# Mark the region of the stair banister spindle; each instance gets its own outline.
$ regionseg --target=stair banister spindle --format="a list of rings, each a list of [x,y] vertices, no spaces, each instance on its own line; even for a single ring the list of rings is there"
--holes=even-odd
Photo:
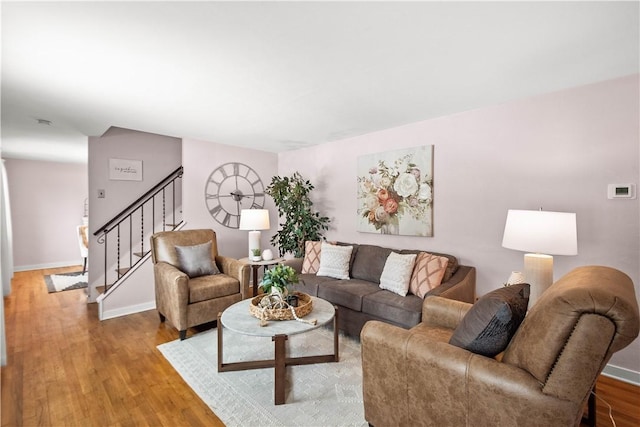
[[[178,178],[182,178],[182,168],[179,168],[133,203],[93,234],[97,237],[97,242],[104,245],[104,284],[105,292],[121,281],[137,264],[145,259],[144,243],[145,229],[150,229],[144,225],[144,212],[145,208],[151,200],[151,218],[152,224],[150,233],[156,232],[156,196],[162,196],[162,231],[166,231],[167,213],[166,188],[171,186],[172,194],[173,218],[176,223],[171,225],[171,230],[175,229],[181,225],[182,220],[177,224],[175,212],[176,206],[176,186],[175,182]],[[115,280],[111,284],[109,277],[109,262],[110,258],[108,240],[108,235],[115,231],[116,237],[116,259]],[[129,230],[129,268],[122,268],[122,257],[124,248],[121,248],[124,230],[121,231],[121,227],[127,219]],[[134,223],[133,217],[140,209],[140,222],[141,252],[139,258],[134,263],[133,256],[138,257],[138,253],[134,253],[134,238],[136,234],[133,229]]]

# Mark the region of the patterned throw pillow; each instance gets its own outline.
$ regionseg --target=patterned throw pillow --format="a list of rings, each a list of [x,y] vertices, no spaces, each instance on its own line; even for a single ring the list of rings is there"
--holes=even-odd
[[[409,289],[411,293],[421,298],[425,298],[426,294],[431,290],[440,285],[446,270],[448,262],[448,258],[434,255],[426,252],[420,252],[417,257],[410,282]]]
[[[301,271],[302,274],[317,274],[320,264],[321,248],[322,246],[320,241],[305,241],[305,253]]]
[[[316,274],[319,276],[325,276],[340,279],[349,279],[349,263],[353,246],[343,246],[333,245],[323,242],[321,243],[321,255],[319,268]]]
[[[409,288],[409,284],[416,257],[416,254],[403,255],[393,252],[388,255],[384,268],[380,277],[380,288],[388,290],[405,297]]]

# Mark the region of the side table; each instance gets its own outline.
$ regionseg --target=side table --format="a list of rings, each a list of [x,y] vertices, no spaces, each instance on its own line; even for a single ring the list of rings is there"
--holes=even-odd
[[[263,266],[265,272],[269,266],[278,264],[284,260],[284,258],[276,258],[271,260],[251,261],[248,257],[238,260],[251,266],[253,279],[253,296],[257,296],[258,284],[258,279],[259,267]]]

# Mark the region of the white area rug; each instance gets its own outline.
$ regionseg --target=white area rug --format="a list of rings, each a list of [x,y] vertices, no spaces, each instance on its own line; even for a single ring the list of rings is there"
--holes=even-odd
[[[274,406],[274,368],[217,373],[217,328],[193,336],[183,341],[176,340],[157,347],[187,383],[227,426],[365,426],[362,398],[362,375],[359,343],[351,338],[340,335],[340,362],[287,367],[286,404]],[[241,335],[224,329],[224,363],[240,361],[274,358],[274,344],[269,338]],[[307,333],[290,336],[287,344],[290,356],[328,354],[333,352],[333,333],[330,329],[318,328]]]
[[[45,276],[45,281],[49,293],[58,292],[68,290],[87,288],[88,284],[88,273],[76,272],[66,273],[48,275]]]

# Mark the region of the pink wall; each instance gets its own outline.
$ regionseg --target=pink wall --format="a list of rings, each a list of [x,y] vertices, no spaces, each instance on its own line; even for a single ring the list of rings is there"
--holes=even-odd
[[[183,187],[184,191],[183,203],[184,209],[184,218],[189,229],[202,228],[210,228],[216,231],[218,245],[221,254],[238,258],[242,258],[248,256],[248,231],[228,228],[220,224],[210,216],[205,201],[205,185],[212,171],[220,165],[230,162],[237,162],[242,163],[254,169],[260,177],[265,187],[271,182],[271,177],[277,174],[277,155],[272,153],[203,141],[183,139],[183,159],[185,171]],[[271,248],[269,241],[271,237],[277,230],[277,211],[271,198],[267,196],[265,208],[270,210],[270,218],[271,230],[262,231],[262,249]]]
[[[316,185],[315,202],[322,213],[333,219],[327,238],[345,241],[376,244],[397,248],[416,248],[450,253],[459,256],[461,263],[476,266],[478,274],[477,291],[482,294],[503,285],[511,271],[522,269],[523,253],[500,247],[508,208],[576,212],[578,224],[578,256],[555,256],[555,279],[579,265],[600,264],[618,268],[629,275],[640,292],[640,220],[639,200],[607,200],[607,183],[639,183],[639,75],[629,77],[421,122],[295,151],[280,153],[277,173],[286,175],[298,169]],[[359,155],[428,144],[434,144],[434,238],[383,235],[356,232],[356,163]],[[613,358],[615,364],[640,373],[640,340]]]
[[[87,196],[87,166],[83,164],[50,162],[14,159],[5,159],[11,204],[14,265],[16,271],[82,264],[76,234],[76,227],[82,223],[84,201]]]

